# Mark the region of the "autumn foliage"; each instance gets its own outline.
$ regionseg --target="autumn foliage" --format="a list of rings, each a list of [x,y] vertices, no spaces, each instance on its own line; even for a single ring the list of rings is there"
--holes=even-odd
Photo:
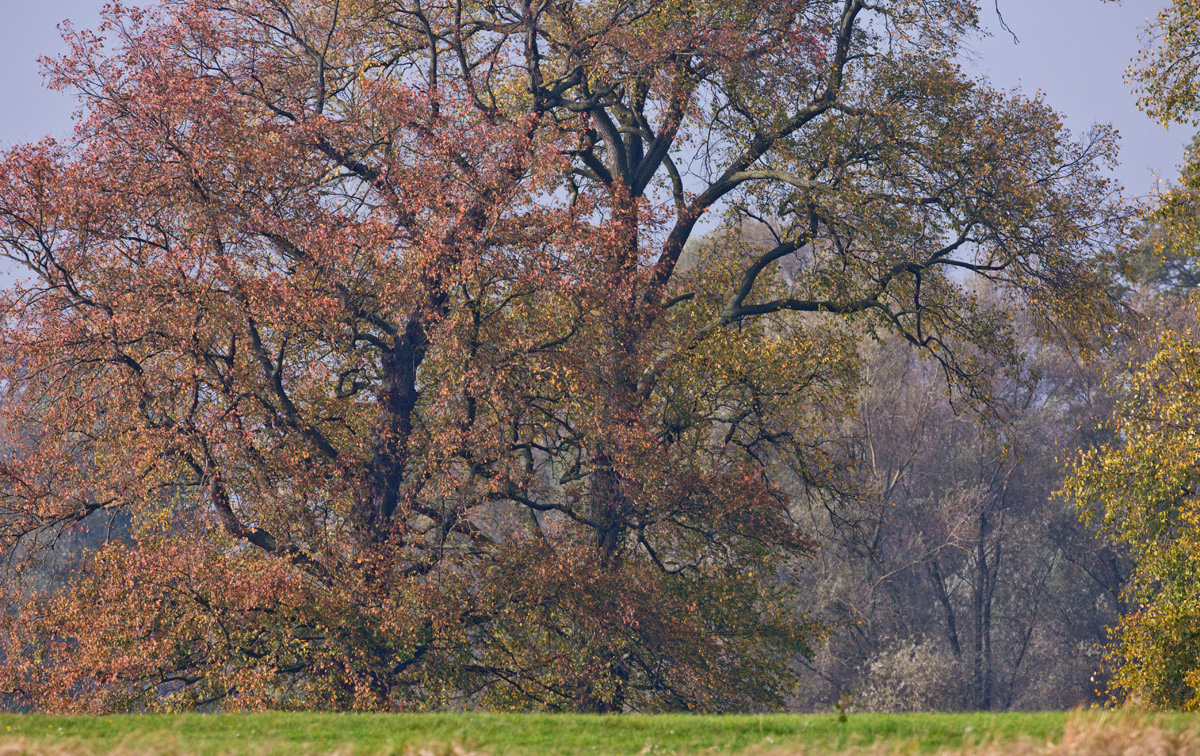
[[[792,509],[840,484],[846,462],[829,426],[846,409],[856,381],[856,340],[871,330],[895,331],[937,361],[963,396],[983,397],[989,367],[1015,358],[1003,310],[980,299],[969,278],[980,275],[1039,322],[1087,340],[1085,325],[1106,311],[1104,240],[1122,216],[1096,166],[1112,156],[1109,133],[1074,142],[1043,102],[992,91],[948,63],[977,20],[966,0],[634,0],[398,3],[391,0],[172,0],[147,11],[112,5],[99,32],[69,31],[70,53],[47,64],[54,86],[79,93],[83,107],[73,140],[17,146],[0,156],[0,250],[24,272],[0,299],[3,457],[0,520],[8,554],[0,688],[15,701],[57,711],[195,707],[389,709],[470,706],[595,710],[728,709],[779,704],[815,631],[786,587],[815,542],[796,526]],[[106,534],[59,587],[34,580],[56,537],[78,527]]]

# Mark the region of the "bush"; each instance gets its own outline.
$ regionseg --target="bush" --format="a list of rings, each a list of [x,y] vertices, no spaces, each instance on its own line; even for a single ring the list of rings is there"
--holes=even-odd
[[[865,685],[858,699],[858,706],[866,711],[889,712],[950,711],[962,710],[967,700],[963,673],[960,663],[936,643],[926,639],[907,639],[894,644],[875,655],[866,665]]]

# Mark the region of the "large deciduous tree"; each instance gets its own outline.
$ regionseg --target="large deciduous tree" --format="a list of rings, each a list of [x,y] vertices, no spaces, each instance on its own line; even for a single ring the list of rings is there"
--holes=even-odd
[[[3,296],[3,528],[13,562],[35,558],[56,533],[122,516],[129,525],[85,556],[65,588],[48,592],[8,576],[0,683],[16,700],[51,709],[223,706],[388,709],[460,705],[600,710],[763,706],[781,701],[812,631],[778,571],[815,545],[793,520],[775,471],[790,468],[811,496],[839,482],[841,454],[824,429],[847,406],[857,374],[849,319],[898,333],[941,363],[960,391],[978,394],[989,350],[1014,360],[1004,309],[983,304],[965,281],[983,275],[1042,322],[1088,338],[1086,323],[1106,312],[1104,240],[1122,214],[1096,166],[1112,157],[1109,132],[1074,142],[1044,102],[991,90],[952,62],[978,20],[969,0],[518,0],[483,4],[459,0],[173,0],[148,11],[111,6],[99,33],[68,32],[69,54],[48,63],[51,81],[83,101],[74,139],[13,147],[0,158],[0,249],[28,273]],[[693,235],[724,219],[728,230],[689,248]],[[735,232],[748,218],[767,230],[752,241]]]

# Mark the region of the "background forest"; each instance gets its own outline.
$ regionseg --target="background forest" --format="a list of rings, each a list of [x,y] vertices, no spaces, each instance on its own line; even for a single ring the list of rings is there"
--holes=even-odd
[[[987,406],[974,405],[948,391],[944,369],[899,339],[863,336],[858,344],[863,376],[852,415],[835,429],[854,457],[853,479],[814,502],[799,494],[795,501],[797,515],[822,543],[815,555],[788,574],[799,590],[800,602],[831,631],[802,664],[801,683],[792,705],[801,710],[823,710],[834,705],[869,711],[923,711],[1061,709],[1110,701],[1103,656],[1119,614],[1130,609],[1123,591],[1135,566],[1125,547],[1097,532],[1097,525],[1082,521],[1075,502],[1061,493],[1078,454],[1112,439],[1108,428],[1122,375],[1147,359],[1153,334],[1192,323],[1191,255],[1164,244],[1162,224],[1140,229],[1119,294],[1128,309],[1106,349],[1083,357],[1037,335],[1029,323],[1018,320],[1012,333],[1024,358],[1020,373],[1002,375],[989,385]],[[745,227],[742,236],[756,239],[757,229]]]

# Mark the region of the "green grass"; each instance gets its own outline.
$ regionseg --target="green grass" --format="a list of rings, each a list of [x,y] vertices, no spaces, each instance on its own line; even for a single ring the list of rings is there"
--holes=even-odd
[[[928,752],[985,741],[1008,742],[1024,738],[1040,743],[1061,738],[1068,714],[1058,713],[884,715],[852,714],[844,724],[833,715],[739,715],[735,716],[653,715],[589,716],[585,715],[455,714],[385,715],[337,714],[262,714],[78,716],[0,715],[0,740],[78,752],[166,752],[178,754],[310,754],[334,752],[374,755],[411,753],[424,749],[444,753],[455,747],[494,756],[543,754],[559,756],[724,754],[772,751],[788,751],[821,754],[882,742],[908,750]]]

